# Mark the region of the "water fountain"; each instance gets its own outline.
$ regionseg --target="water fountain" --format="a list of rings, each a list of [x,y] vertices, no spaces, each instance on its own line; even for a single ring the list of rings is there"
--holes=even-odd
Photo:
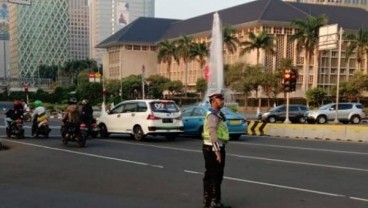
[[[209,64],[208,81],[207,92],[206,90],[204,104],[208,103],[208,95],[214,92],[220,92],[224,95],[225,101],[225,105],[228,106],[239,105],[235,103],[231,96],[231,91],[225,88],[224,79],[224,74],[223,51],[223,36],[222,27],[219,15],[216,11],[213,17],[213,23],[210,50]]]

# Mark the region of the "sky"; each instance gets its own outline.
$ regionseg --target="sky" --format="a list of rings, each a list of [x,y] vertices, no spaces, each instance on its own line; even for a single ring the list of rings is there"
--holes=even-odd
[[[155,17],[161,18],[178,19],[186,19],[208,13],[213,12],[234,6],[250,2],[256,0],[155,0]]]

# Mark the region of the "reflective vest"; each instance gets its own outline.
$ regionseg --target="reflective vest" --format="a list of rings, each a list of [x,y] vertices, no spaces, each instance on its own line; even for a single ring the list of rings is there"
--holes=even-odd
[[[222,118],[218,112],[216,115],[218,117],[219,121],[216,131],[219,141],[223,143],[227,143],[229,140],[229,133],[228,128],[226,123]],[[205,117],[204,121],[203,136],[204,140],[208,140],[209,142],[210,138],[209,129],[207,128],[208,118],[210,114],[214,114],[212,113],[214,112],[208,111]]]

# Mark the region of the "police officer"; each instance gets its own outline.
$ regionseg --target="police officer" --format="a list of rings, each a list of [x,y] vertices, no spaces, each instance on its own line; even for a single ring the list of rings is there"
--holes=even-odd
[[[224,114],[220,110],[224,105],[224,99],[223,94],[216,92],[209,96],[210,107],[205,117],[204,122],[203,134],[204,142],[202,150],[203,152],[205,163],[205,174],[203,180],[203,184],[204,188],[203,197],[204,197],[203,202],[204,208],[232,208],[221,203],[221,184],[223,179],[225,162],[225,145],[229,140],[229,134]]]

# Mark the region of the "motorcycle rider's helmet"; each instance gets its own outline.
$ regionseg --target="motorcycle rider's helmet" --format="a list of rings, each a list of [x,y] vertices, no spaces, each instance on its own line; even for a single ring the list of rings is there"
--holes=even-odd
[[[87,99],[83,99],[81,102],[82,105],[87,105],[88,104],[88,100]]]
[[[22,102],[18,100],[14,100],[13,103],[13,107],[16,108],[22,108],[23,107]]]
[[[37,99],[34,103],[35,108],[36,107],[38,107],[42,106],[42,101],[38,100]]]
[[[77,99],[74,97],[73,97],[69,99],[69,104],[77,104]]]

